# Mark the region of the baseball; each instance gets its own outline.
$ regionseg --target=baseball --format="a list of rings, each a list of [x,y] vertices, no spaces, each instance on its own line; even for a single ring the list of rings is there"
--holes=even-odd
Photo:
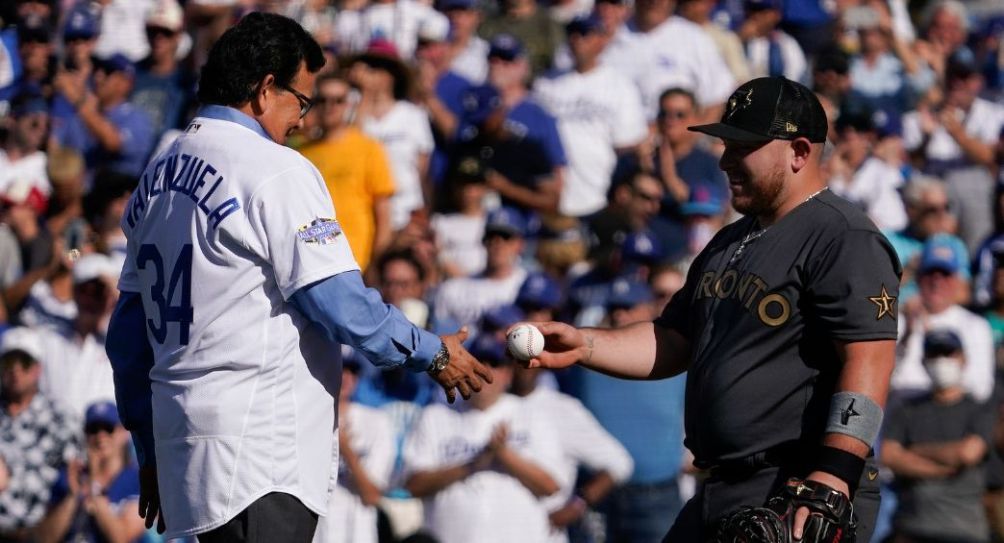
[[[508,350],[515,358],[525,361],[540,355],[544,348],[544,338],[541,332],[535,326],[525,323],[521,323],[514,326],[507,335],[507,346]]]

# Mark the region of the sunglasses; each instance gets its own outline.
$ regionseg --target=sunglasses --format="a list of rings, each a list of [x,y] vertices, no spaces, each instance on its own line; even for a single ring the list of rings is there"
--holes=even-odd
[[[923,215],[928,215],[941,214],[948,213],[950,209],[948,203],[945,204],[925,207],[920,210]]]
[[[343,95],[333,96],[332,95],[326,96],[322,95],[316,99],[316,103],[317,103],[323,106],[334,105],[342,105],[347,103],[348,99],[347,95]]]
[[[313,100],[287,85],[277,85],[282,89],[291,93],[298,100],[300,107],[299,117],[302,119],[310,110],[314,104]]]
[[[151,27],[146,27],[146,33],[148,37],[175,37],[178,33],[166,28],[160,27]]]
[[[691,112],[684,110],[663,110],[658,113],[658,119],[676,119],[678,120],[683,119],[689,116]]]
[[[101,432],[108,433],[113,433],[116,427],[114,424],[103,422],[94,422],[85,425],[84,432],[87,435],[93,435]]]

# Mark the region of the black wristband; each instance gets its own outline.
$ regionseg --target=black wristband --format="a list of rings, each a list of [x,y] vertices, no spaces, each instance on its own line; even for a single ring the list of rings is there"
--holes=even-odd
[[[824,445],[820,449],[815,463],[814,470],[828,473],[843,480],[849,486],[849,499],[854,497],[860,478],[865,466],[865,459],[839,448]]]

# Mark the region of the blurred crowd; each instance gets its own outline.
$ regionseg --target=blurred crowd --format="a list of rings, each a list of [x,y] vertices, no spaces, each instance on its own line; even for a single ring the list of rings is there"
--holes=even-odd
[[[723,225],[736,218],[718,161],[721,145],[686,128],[719,118],[735,87],[753,77],[784,76],[814,89],[831,120],[824,161],[830,190],[861,206],[892,242],[905,268],[900,296],[886,310],[898,311],[901,334],[885,428],[876,452],[884,467],[883,508],[875,541],[1004,541],[1004,419],[1004,348],[1004,6],[997,0],[48,0],[11,0],[0,8],[0,541],[156,541],[137,518],[138,481],[128,435],[118,420],[104,338],[124,254],[122,211],[148,160],[177,137],[199,110],[194,91],[209,46],[246,12],[265,9],[294,18],[313,34],[329,58],[301,128],[289,142],[316,166],[328,185],[338,217],[369,284],[418,325],[443,334],[470,327],[470,351],[493,368],[496,382],[471,401],[453,407],[429,378],[399,370],[380,373],[349,348],[343,349],[339,484],[316,541],[493,541],[658,542],[704,475],[692,466],[682,430],[684,376],[659,382],[628,382],[581,370],[542,373],[516,367],[504,352],[504,330],[517,321],[562,320],[580,326],[616,326],[654,318],[683,283],[690,263]]]

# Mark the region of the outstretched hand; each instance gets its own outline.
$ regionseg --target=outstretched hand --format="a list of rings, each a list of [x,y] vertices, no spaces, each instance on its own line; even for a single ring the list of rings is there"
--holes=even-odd
[[[575,327],[564,323],[551,321],[552,322],[533,322],[529,323],[536,327],[544,337],[544,349],[541,354],[527,361],[520,361],[526,368],[542,368],[561,369],[572,365],[588,358],[592,351],[591,338]]]
[[[431,377],[442,386],[446,392],[449,403],[455,403],[457,390],[466,401],[474,393],[480,392],[483,383],[492,383],[492,374],[490,368],[478,361],[463,347],[462,342],[468,338],[468,327],[463,327],[457,334],[440,336],[450,354],[449,364],[442,370]]]

